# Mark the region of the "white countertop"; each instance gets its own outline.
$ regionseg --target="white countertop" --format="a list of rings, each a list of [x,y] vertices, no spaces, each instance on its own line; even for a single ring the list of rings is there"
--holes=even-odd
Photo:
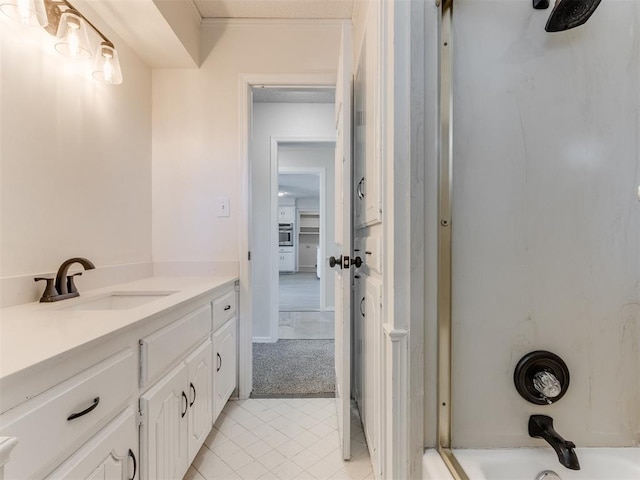
[[[237,281],[237,276],[192,278],[178,277],[154,277],[83,292],[78,297],[51,303],[41,303],[37,302],[0,309],[0,379],[62,354],[87,343],[104,337],[131,326],[152,316],[166,312],[201,295],[205,295],[215,289]],[[112,292],[177,292],[166,296],[161,296],[148,303],[133,308],[116,310],[69,310],[68,307],[100,298]]]

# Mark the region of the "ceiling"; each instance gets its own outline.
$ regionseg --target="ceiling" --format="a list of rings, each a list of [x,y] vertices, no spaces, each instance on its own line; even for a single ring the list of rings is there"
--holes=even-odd
[[[150,68],[199,68],[202,60],[200,41],[201,25],[208,20],[247,19],[285,20],[292,19],[335,22],[351,18],[356,0],[73,0],[74,6],[80,10],[87,19],[98,26],[114,32],[123,39]]]
[[[319,198],[320,186],[319,175],[311,174],[278,174],[278,188],[279,192],[286,192],[286,197],[305,198]]]
[[[242,18],[275,19],[350,19],[352,14],[354,0],[193,0],[202,18]]]

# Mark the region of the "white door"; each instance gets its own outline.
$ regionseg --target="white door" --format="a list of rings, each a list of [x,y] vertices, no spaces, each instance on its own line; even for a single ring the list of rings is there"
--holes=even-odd
[[[336,91],[336,145],[335,168],[336,189],[335,210],[335,242],[338,249],[335,256],[331,257],[330,266],[334,269],[335,281],[335,362],[336,384],[336,402],[342,454],[344,459],[350,459],[350,416],[351,330],[351,293],[352,277],[350,265],[352,253],[352,210],[351,193],[352,189],[351,152],[351,92],[352,88],[351,63],[351,27],[349,22],[344,22],[343,25]]]

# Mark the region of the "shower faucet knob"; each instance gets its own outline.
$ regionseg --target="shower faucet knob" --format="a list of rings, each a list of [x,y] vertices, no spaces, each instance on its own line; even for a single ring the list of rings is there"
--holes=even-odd
[[[539,371],[534,375],[533,380],[534,388],[546,399],[552,399],[558,396],[562,390],[562,386],[554,374],[547,371]]]
[[[568,389],[570,381],[569,369],[564,361],[557,355],[551,352],[543,350],[537,350],[524,355],[518,362],[514,371],[514,382],[517,392],[526,400],[537,405],[549,405],[557,402],[563,397]]]

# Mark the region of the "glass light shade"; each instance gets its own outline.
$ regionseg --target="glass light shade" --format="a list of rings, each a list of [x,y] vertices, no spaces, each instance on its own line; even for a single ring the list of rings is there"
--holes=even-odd
[[[66,56],[75,58],[84,59],[91,58],[92,54],[87,32],[87,28],[83,18],[77,11],[70,9],[62,14],[57,34],[57,41],[54,48],[60,53]]]
[[[122,84],[123,78],[118,58],[118,54],[113,45],[109,42],[102,42],[98,48],[97,52],[94,59],[93,70],[92,74],[95,79],[108,84]]]
[[[48,25],[48,18],[46,13],[46,9],[44,4],[44,0],[0,0],[0,9],[6,16],[27,26],[39,26],[44,27]]]

